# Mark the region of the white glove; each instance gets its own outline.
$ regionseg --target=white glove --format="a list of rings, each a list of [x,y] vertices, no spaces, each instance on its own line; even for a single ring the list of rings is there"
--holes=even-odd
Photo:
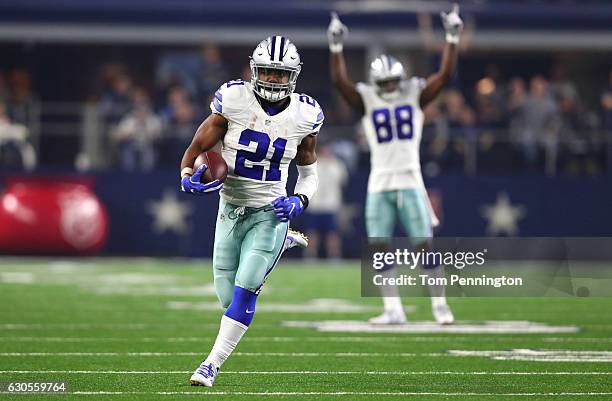
[[[459,15],[459,5],[454,2],[453,7],[451,12],[447,13],[442,12],[440,13],[442,21],[446,34],[446,42],[454,44],[458,44],[459,42],[461,32],[463,28],[463,22]]]
[[[348,33],[348,29],[340,20],[336,12],[331,12],[331,19],[330,23],[328,27],[327,33],[329,44],[329,48],[332,53],[340,53],[343,49],[343,42],[344,38]]]

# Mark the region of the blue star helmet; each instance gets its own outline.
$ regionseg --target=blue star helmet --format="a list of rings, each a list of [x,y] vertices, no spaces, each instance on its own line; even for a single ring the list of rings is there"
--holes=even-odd
[[[270,102],[277,102],[289,96],[294,92],[298,76],[301,70],[301,63],[299,54],[295,45],[288,39],[282,36],[271,36],[260,42],[253,52],[250,62],[251,72],[251,81],[254,91],[261,97]],[[267,81],[271,75],[276,77],[273,82]]]
[[[400,82],[406,78],[406,76],[404,68],[400,62],[394,57],[383,54],[372,61],[370,68],[370,82],[376,86],[379,96],[385,100],[393,100],[400,94]]]

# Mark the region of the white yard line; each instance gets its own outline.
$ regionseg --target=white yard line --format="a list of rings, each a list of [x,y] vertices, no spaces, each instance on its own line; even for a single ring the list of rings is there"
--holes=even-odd
[[[612,343],[612,338],[574,337],[543,337],[537,338],[531,337],[463,336],[412,336],[408,335],[399,337],[379,335],[380,336],[307,336],[303,337],[275,336],[259,336],[245,337],[243,341],[250,342],[339,342],[355,343],[362,342],[368,343],[395,342],[421,342],[425,343],[432,342],[497,342],[501,343],[516,342],[582,343]],[[131,342],[135,341],[142,342],[201,342],[206,337],[142,337],[138,338],[130,337],[94,337],[28,336],[10,336],[0,337],[0,341],[13,342],[56,342],[77,343],[82,342],[86,343],[95,342]],[[216,322],[213,327],[218,328]]]
[[[407,375],[465,375],[502,376],[509,375],[544,376],[567,375],[604,376],[612,375],[612,371],[608,372],[605,371],[601,372],[597,371],[581,372],[566,371],[552,372],[547,371],[539,372],[488,371],[474,371],[470,372],[466,371],[223,371],[223,375],[231,374],[240,375],[303,375],[305,374],[314,375],[396,375],[400,376]],[[0,372],[0,374],[191,374],[192,371],[111,371],[86,370],[6,370]]]
[[[559,350],[545,350],[515,349],[513,350],[449,350],[448,352],[418,353],[405,352],[401,353],[371,352],[333,352],[329,353],[309,352],[237,352],[232,355],[246,357],[370,357],[398,357],[402,358],[407,357],[482,357],[500,360],[512,360],[546,362],[612,362],[612,351]],[[78,357],[112,357],[116,356],[149,357],[194,356],[202,355],[200,352],[3,352],[0,356],[7,357],[50,357],[55,356]]]
[[[77,330],[81,329],[85,330],[94,329],[109,329],[134,330],[167,329],[170,325],[166,323],[1,323],[0,330],[45,330],[56,329]],[[219,329],[219,322],[200,323],[186,322],[177,323],[173,321],[172,325],[177,326],[193,327],[194,330],[205,328]],[[259,323],[257,327],[280,327],[280,324],[266,323]]]
[[[255,356],[260,357],[264,356],[287,357],[403,357],[426,356],[449,356],[448,354],[442,353],[360,353],[347,352],[327,353],[303,352],[235,352],[231,355],[242,356]],[[117,356],[183,356],[202,355],[202,352],[3,352],[0,356],[11,357],[44,356]]]
[[[357,392],[353,391],[339,392],[247,392],[215,391],[204,390],[202,391],[185,391],[163,392],[133,392],[129,391],[125,392],[117,391],[82,391],[72,392],[69,394],[84,395],[193,395],[202,396],[233,395],[258,396],[305,396],[309,395],[346,396],[355,396],[357,395],[370,396],[380,395],[385,396],[457,396],[462,397],[466,396],[517,397],[548,396],[552,397],[567,396],[595,396],[612,395],[612,392],[559,392],[537,393],[498,393],[484,392],[480,393],[476,392]]]
[[[299,328],[310,328],[320,332],[343,333],[445,333],[472,334],[532,334],[575,333],[579,331],[578,327],[573,325],[563,326],[553,326],[543,323],[524,321],[458,321],[451,325],[440,325],[430,321],[411,321],[407,324],[395,325],[374,325],[362,320],[324,320],[320,321],[309,320],[305,321],[283,321],[282,325],[286,327]]]
[[[537,362],[547,362],[551,363],[560,362],[594,362],[607,363],[612,362],[612,351],[573,350],[512,349],[513,350],[449,350],[447,354],[460,357],[485,357],[496,360],[530,361]]]

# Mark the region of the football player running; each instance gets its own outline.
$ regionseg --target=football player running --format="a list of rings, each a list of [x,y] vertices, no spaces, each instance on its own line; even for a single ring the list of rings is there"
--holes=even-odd
[[[301,214],[316,191],[318,184],[315,147],[316,138],[324,119],[322,109],[315,99],[307,95],[294,93],[301,66],[300,56],[294,44],[283,36],[272,36],[259,43],[252,54],[250,62],[252,77],[250,82],[235,80],[223,84],[216,93],[210,106],[212,113],[198,128],[192,142],[184,154],[181,165],[181,186],[183,191],[198,194],[220,192],[220,197],[213,252],[214,285],[218,297],[225,311],[221,319],[219,333],[210,353],[190,378],[191,385],[212,386],[221,366],[235,348],[253,319],[257,297],[265,281],[277,263],[284,249],[290,220]],[[222,155],[228,166],[228,174],[225,182],[214,181],[206,184],[200,183],[200,176],[207,169],[205,164],[193,173],[192,167],[197,156],[202,152],[212,149],[220,141]],[[289,164],[294,158],[297,162],[298,178],[294,195],[287,197],[286,186]]]
[[[453,73],[457,59],[458,45],[463,23],[459,15],[459,9],[456,3],[450,13],[440,13],[447,36],[439,71],[426,79],[414,77],[407,80],[404,68],[400,62],[388,55],[382,55],[372,61],[370,69],[370,82],[354,84],[348,76],[343,53],[343,41],[348,31],[334,12],[327,30],[331,55],[331,75],[333,83],[347,102],[362,115],[362,123],[371,153],[371,166],[365,212],[367,233],[373,244],[379,239],[392,237],[395,224],[398,219],[418,251],[431,249],[432,227],[438,224],[428,199],[420,169],[419,150],[423,124],[423,109],[438,95]],[[401,324],[407,322],[397,287],[390,286],[382,289],[384,313],[369,320],[375,324]],[[450,324],[455,320],[445,298],[444,285],[429,286],[434,317],[439,324]],[[431,277],[442,277],[444,273],[442,266],[423,266]],[[394,276],[392,269],[384,274]]]

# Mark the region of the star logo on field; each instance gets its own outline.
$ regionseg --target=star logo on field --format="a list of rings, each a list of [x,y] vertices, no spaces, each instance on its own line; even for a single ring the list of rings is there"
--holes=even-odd
[[[513,206],[507,193],[502,192],[497,195],[495,203],[491,205],[486,205],[481,208],[481,216],[488,221],[487,222],[486,233],[491,236],[503,234],[511,236],[518,235],[519,231],[518,221],[522,219],[526,214],[526,208],[522,205]]]
[[[153,217],[153,229],[157,234],[161,234],[167,231],[172,231],[179,235],[187,235],[190,231],[190,226],[188,222],[188,217],[193,211],[192,205],[188,202],[180,202],[175,191],[166,189],[164,192],[161,199],[156,201],[149,201],[147,204],[147,210]]]

